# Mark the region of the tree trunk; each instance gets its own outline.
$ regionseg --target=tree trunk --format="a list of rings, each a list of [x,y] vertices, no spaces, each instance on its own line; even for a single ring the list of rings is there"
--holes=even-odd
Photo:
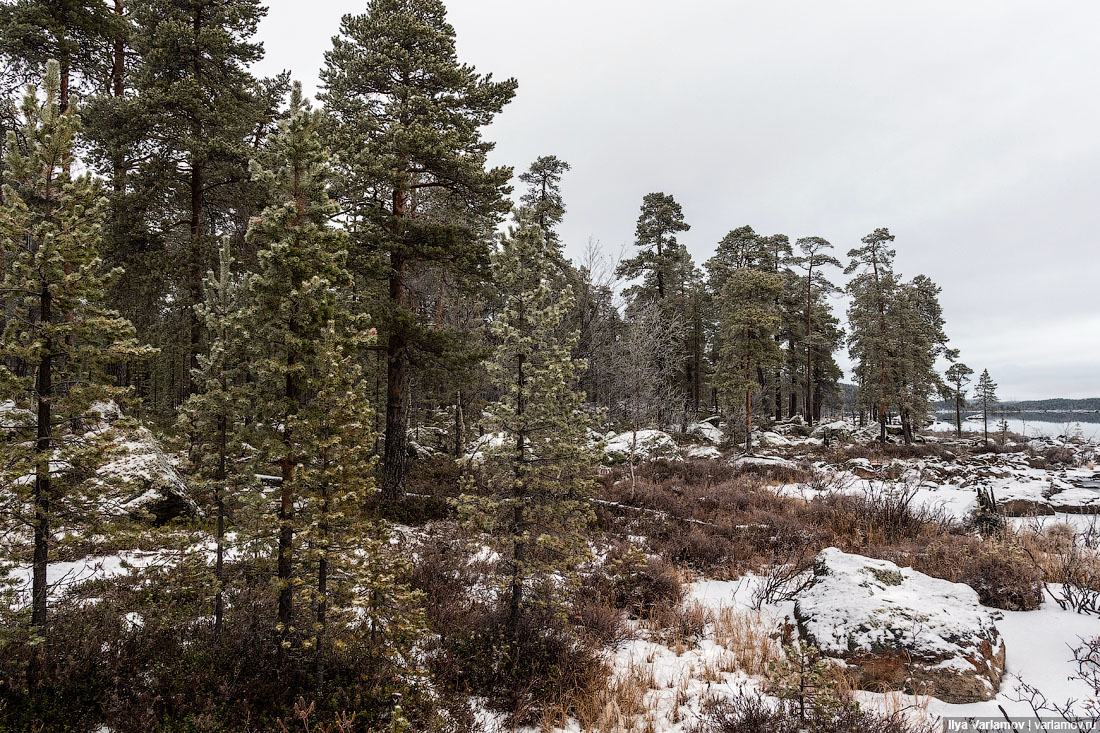
[[[956,437],[961,439],[961,393],[960,395],[961,388],[957,388],[956,393],[956,401],[955,399],[956,407]]]
[[[465,430],[463,400],[463,391],[458,389],[456,399],[454,432],[455,430],[455,458],[461,458],[463,454],[465,446]]]
[[[205,163],[193,149],[190,154],[190,257],[188,281],[189,301],[187,311],[189,328],[190,370],[198,370],[202,338],[202,322],[194,306],[202,302],[203,255],[202,248],[203,187],[203,170]],[[195,52],[192,61],[192,73],[196,86],[201,86],[202,73],[200,53]],[[201,11],[196,8],[193,19],[192,28],[196,42],[202,31]],[[193,373],[189,370],[186,381],[188,395],[196,393],[198,388],[194,381]],[[192,131],[195,141],[202,140],[203,134],[200,123],[195,122]]]
[[[321,553],[318,563],[318,580],[317,584],[318,602],[316,617],[317,629],[315,640],[315,677],[316,691],[319,698],[323,692],[326,672],[324,650],[325,636],[327,629],[327,613],[328,601],[327,594],[328,572],[329,528],[327,516],[329,509],[329,500],[327,487],[322,486],[321,491],[321,519],[319,529],[323,544]]]
[[[752,439],[751,435],[752,425],[752,409],[751,390],[746,389],[745,399],[746,411],[746,436],[745,451],[746,455],[751,454],[752,448]]]
[[[397,502],[405,497],[407,463],[408,341],[404,328],[399,319],[391,319],[389,339],[387,349],[387,387],[385,441],[383,465],[382,497],[386,502]],[[407,296],[405,279],[407,263],[403,255],[392,253],[389,280],[389,298],[391,307],[398,310],[404,307]],[[404,238],[405,220],[408,213],[407,200],[407,184],[401,183],[395,187],[392,198],[393,232],[396,241],[400,242]],[[402,171],[407,167],[407,161],[401,161]]]
[[[37,407],[37,418],[35,451],[36,457],[36,471],[34,497],[34,538],[32,584],[32,614],[31,625],[36,634],[44,635],[47,617],[47,580],[52,490],[49,461],[52,450],[52,364],[53,356],[51,339],[46,337],[36,379]],[[52,317],[52,297],[48,287],[43,283],[39,301],[41,323],[50,324]]]
[[[285,395],[289,406],[288,413],[283,417],[284,423],[282,439],[285,453],[281,463],[280,505],[278,515],[280,525],[278,542],[277,575],[279,583],[278,610],[278,621],[282,627],[281,634],[284,638],[288,634],[293,614],[293,598],[292,575],[293,555],[294,479],[296,464],[296,458],[294,448],[294,439],[290,425],[291,412],[300,400],[300,391],[296,380],[291,373],[297,363],[296,354],[292,351],[287,356],[287,374],[285,380]],[[295,330],[295,325],[292,321],[291,330]]]

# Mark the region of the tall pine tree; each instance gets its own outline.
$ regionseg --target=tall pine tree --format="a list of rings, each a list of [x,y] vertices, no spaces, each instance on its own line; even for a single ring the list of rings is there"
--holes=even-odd
[[[87,175],[72,178],[72,153],[79,123],[73,103],[62,113],[60,102],[61,73],[57,62],[48,63],[41,102],[32,86],[24,97],[22,134],[8,133],[3,204],[0,208],[0,240],[5,257],[0,303],[7,317],[0,343],[0,387],[13,399],[9,412],[16,424],[2,433],[5,458],[2,483],[18,498],[13,509],[33,531],[31,626],[37,635],[47,633],[47,573],[56,516],[75,511],[77,477],[93,472],[104,457],[106,432],[85,433],[84,428],[98,419],[95,403],[123,397],[124,391],[114,387],[105,368],[124,359],[148,357],[148,350],[136,347],[132,325],[102,304],[107,281],[120,272],[104,272],[98,253],[105,203],[97,183]]]
[[[576,567],[588,554],[585,529],[593,517],[589,501],[593,485],[591,471],[598,458],[597,446],[590,444],[588,433],[592,418],[584,411],[584,394],[575,388],[581,365],[571,357],[577,334],[560,338],[561,323],[573,305],[571,291],[554,288],[552,263],[544,248],[545,235],[529,212],[521,210],[511,231],[505,236],[494,263],[497,281],[506,299],[491,327],[498,343],[490,365],[490,375],[501,387],[501,397],[487,409],[492,425],[507,438],[499,448],[488,451],[486,462],[490,485],[487,497],[464,497],[461,508],[468,523],[490,527],[504,564],[503,591],[507,661],[514,668],[502,670],[510,678],[522,661],[517,653],[520,628],[533,608],[561,612],[559,580],[573,578]]]
[[[410,401],[411,350],[433,343],[435,315],[424,312],[410,283],[419,271],[434,266],[463,271],[484,270],[489,254],[485,234],[509,208],[505,197],[511,169],[486,167],[486,156],[493,146],[480,133],[515,95],[516,80],[496,81],[457,61],[454,29],[448,22],[442,0],[371,0],[364,15],[345,15],[321,73],[326,109],[332,120],[333,145],[342,151],[345,180],[341,195],[346,211],[355,223],[354,258],[364,277],[382,277],[387,283],[373,314],[385,333],[386,375],[385,436],[382,495],[391,501],[404,495],[407,464],[407,424]],[[441,207],[426,206],[431,201],[446,203]]]
[[[271,203],[251,224],[247,239],[258,251],[259,270],[248,281],[250,301],[245,317],[254,350],[249,359],[255,391],[255,443],[265,463],[279,466],[280,486],[277,551],[278,617],[280,633],[288,636],[294,615],[294,511],[302,477],[297,474],[303,442],[311,438],[298,427],[297,416],[316,395],[317,349],[328,323],[336,317],[336,289],[349,287],[352,281],[346,267],[346,236],[329,224],[337,209],[328,196],[329,158],[319,139],[320,112],[311,110],[298,85],[294,86],[289,117],[269,139],[265,156],[253,165],[254,178],[269,194]]]

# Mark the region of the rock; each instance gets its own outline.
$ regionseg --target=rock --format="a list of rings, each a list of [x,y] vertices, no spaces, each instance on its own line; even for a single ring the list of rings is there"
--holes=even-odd
[[[847,461],[844,465],[846,469],[859,477],[859,478],[868,480],[877,478],[878,474],[870,460],[865,458],[854,458]]]
[[[724,441],[725,437],[724,432],[712,423],[703,421],[689,425],[686,430],[686,434],[690,435],[713,445],[719,445]]]
[[[635,433],[630,431],[610,436],[604,448],[604,460],[608,463],[622,463],[630,460],[632,443],[635,461],[646,461],[659,459],[680,460],[681,456],[679,446],[669,434],[659,430],[639,430]]]
[[[197,511],[197,505],[191,497],[189,487],[150,430],[143,426],[133,427],[119,426],[112,445],[111,459],[99,468],[97,475],[109,488],[106,510],[108,514],[137,516],[151,515],[160,523],[185,513]]]
[[[1100,490],[1085,487],[1067,489],[1054,494],[1050,498],[1050,503],[1053,508],[1051,513],[1058,512],[1077,514],[1100,514]]]
[[[998,500],[997,507],[1005,517],[1022,517],[1054,515],[1056,510],[1045,499],[1029,499],[1019,498],[1015,499]]]
[[[754,432],[753,441],[754,445],[774,447],[780,447],[791,446],[792,440],[776,432],[768,431]]]
[[[735,468],[752,467],[794,469],[798,468],[797,464],[789,460],[774,456],[742,456],[731,459],[728,463]]]
[[[858,430],[854,424],[841,420],[820,424],[810,433],[811,437],[823,439],[827,436],[831,440],[837,440],[846,441],[851,440]]]
[[[410,455],[420,458],[430,457],[434,455],[451,453],[454,449],[454,441],[450,431],[439,427],[427,425],[420,425],[407,431]]]
[[[685,457],[691,459],[704,459],[713,460],[721,458],[721,453],[715,446],[709,445],[697,445],[688,447],[685,451]]]
[[[1004,672],[1005,646],[989,612],[979,604],[977,593],[968,586],[937,579],[887,561],[872,559],[827,547],[815,558],[813,583],[796,598],[795,617],[803,637],[825,655],[843,660],[859,689],[892,689],[934,696],[948,703],[968,703],[992,699],[996,695]]]
[[[1037,481],[1021,481],[1017,482],[1007,482],[996,485],[993,489],[994,497],[1001,513],[1009,517],[1018,517],[1052,515],[1055,511],[1047,497],[1049,490],[1049,484]]]

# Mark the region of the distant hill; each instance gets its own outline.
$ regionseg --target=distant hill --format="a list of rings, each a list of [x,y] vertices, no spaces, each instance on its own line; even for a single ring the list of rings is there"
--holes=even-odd
[[[1049,411],[1060,412],[1082,410],[1100,410],[1100,397],[1073,399],[1061,398],[1052,398],[1040,400],[1012,401],[1005,401],[1005,405],[1014,407],[1020,411]]]
[[[1064,413],[1076,411],[1100,411],[1100,397],[1075,399],[1063,398],[1051,398],[1039,400],[1004,400],[998,407],[1002,405],[1013,412],[1051,412]],[[954,410],[954,401],[939,401],[934,403],[935,410]],[[973,407],[973,398],[969,401]]]

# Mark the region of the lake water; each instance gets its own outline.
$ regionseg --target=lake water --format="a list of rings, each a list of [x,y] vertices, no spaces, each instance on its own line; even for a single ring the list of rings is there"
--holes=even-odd
[[[1087,440],[1100,441],[1100,414],[1094,413],[1005,413],[1004,417],[1011,432],[1032,437],[1048,437],[1055,438],[1062,435],[1079,435]],[[928,429],[940,431],[954,431],[954,412],[936,412],[936,422]],[[966,416],[973,412],[963,412],[963,431],[982,432],[982,420],[966,420]],[[996,432],[1002,415],[998,412],[989,414],[989,430],[991,435]]]

